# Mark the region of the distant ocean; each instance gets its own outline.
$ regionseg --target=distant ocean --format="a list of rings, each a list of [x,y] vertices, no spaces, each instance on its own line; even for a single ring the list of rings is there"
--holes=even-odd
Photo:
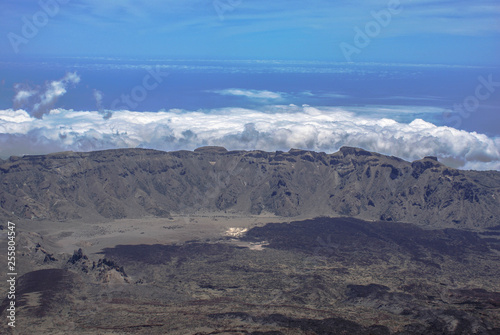
[[[175,109],[192,111],[231,107],[255,109],[264,111],[271,105],[301,105],[341,107],[359,114],[378,113],[378,117],[386,117],[401,122],[410,122],[417,118],[439,125],[448,125],[469,131],[476,131],[491,136],[500,136],[500,87],[487,99],[481,101],[467,117],[460,116],[460,124],[455,123],[458,110],[453,111],[454,104],[462,104],[467,97],[474,96],[476,88],[480,83],[478,78],[492,76],[495,82],[500,82],[500,70],[495,68],[440,65],[417,65],[275,61],[223,61],[94,59],[80,58],[51,60],[35,59],[19,61],[0,61],[0,110],[14,108],[15,84],[34,86],[62,78],[68,72],[76,72],[82,80],[58,100],[54,108],[60,108],[87,111],[99,109],[111,110],[121,108],[143,112]],[[130,95],[135,86],[141,86],[149,71],[159,71],[168,75],[153,89],[147,91],[147,96],[134,100],[132,104],[116,103],[124,95]],[[281,99],[251,99],[244,95],[220,93],[230,89],[265,91],[279,94]],[[96,101],[96,91],[101,95],[102,101]]]
[[[78,58],[53,60],[29,59],[0,61],[0,158],[65,151],[88,151],[118,148],[146,148],[162,150],[189,150],[208,145],[223,146],[230,150],[287,150],[297,148],[331,153],[343,146],[353,146],[413,161],[426,156],[435,156],[446,165],[463,169],[500,170],[500,70],[495,68],[462,66],[270,61],[123,60]]]

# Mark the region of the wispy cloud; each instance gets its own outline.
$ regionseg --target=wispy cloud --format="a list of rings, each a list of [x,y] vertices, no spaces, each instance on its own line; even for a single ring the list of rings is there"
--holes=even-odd
[[[338,108],[322,108],[290,106],[277,106],[272,112],[235,108],[218,109],[201,112],[177,110],[154,112],[117,111],[106,121],[98,111],[73,111],[54,109],[42,119],[37,119],[23,110],[0,110],[0,156],[31,154],[68,150],[81,151],[128,147],[140,147],[164,150],[191,149],[205,145],[220,145],[232,149],[258,149],[271,151],[298,148],[329,152],[336,152],[342,145],[356,146],[369,150],[413,160],[430,155],[438,156],[443,163],[454,167],[466,169],[500,169],[500,138],[492,138],[485,135],[432,124],[419,119],[406,124],[387,118],[368,117]]]
[[[104,109],[103,104],[104,93],[102,91],[95,89],[93,91],[93,96],[96,102],[96,107],[98,112],[102,115],[104,119],[109,119],[112,115],[112,111]]]
[[[15,84],[14,87],[16,93],[13,100],[14,108],[23,108],[33,117],[40,119],[45,115],[49,113],[56,103],[58,99],[66,93],[69,86],[78,84],[80,82],[80,78],[76,72],[67,72],[65,76],[59,80],[47,82],[42,86],[37,86],[33,87],[27,84]]]
[[[102,108],[102,104],[103,96],[104,96],[102,92],[98,90],[94,89],[93,92],[94,99],[96,100],[96,106],[100,111]]]
[[[350,98],[351,96],[345,94],[333,92],[316,92],[308,91],[304,91],[297,94],[300,96],[313,97],[324,98],[328,98],[341,99]]]
[[[284,94],[280,92],[275,92],[264,90],[258,90],[238,89],[234,88],[232,89],[216,90],[211,92],[222,95],[231,96],[240,96],[253,99],[272,99],[270,100],[278,99],[282,99]]]
[[[152,54],[173,57],[255,58],[312,59],[342,59],[334,55],[331,45],[352,39],[354,26],[359,26],[362,30],[371,19],[370,13],[387,8],[388,0],[366,0],[340,1],[312,0],[308,2],[291,0],[279,0],[271,2],[262,0],[242,1],[238,8],[220,22],[211,1],[198,0],[186,1],[165,0],[137,1],[126,0],[116,1],[81,0],[69,2],[61,7],[61,14],[51,20],[51,32],[40,36],[37,44],[31,44],[28,52],[47,54],[62,51],[70,55],[92,54],[97,55],[125,54],[147,56]],[[385,49],[384,56],[368,55],[356,61],[378,60],[431,63],[444,62],[449,58],[459,58],[458,52],[468,51],[463,45],[473,45],[491,49],[500,32],[498,21],[500,10],[497,0],[456,1],[442,0],[400,0],[402,11],[379,36],[379,48]],[[37,2],[7,0],[0,14],[0,30],[19,32],[23,26],[23,17],[31,18],[40,8]],[[0,40],[0,53],[8,53],[8,39]],[[474,62],[469,61],[460,63],[479,63],[487,55],[474,56]],[[400,47],[404,37],[411,42],[411,48]],[[79,43],[66,45],[70,37]],[[470,36],[481,37],[471,42]],[[452,34],[456,41],[447,40]],[[416,56],[414,50],[420,50]]]

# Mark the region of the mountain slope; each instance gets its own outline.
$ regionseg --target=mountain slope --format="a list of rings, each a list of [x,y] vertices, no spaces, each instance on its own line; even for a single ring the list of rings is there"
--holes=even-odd
[[[344,147],[338,152],[329,154],[293,149],[288,152],[230,151],[216,147],[204,147],[193,151],[165,152],[141,149],[124,149],[79,153],[69,152],[40,156],[13,157],[0,163],[0,215],[6,218],[23,218],[61,220],[79,219],[96,220],[150,215],[167,217],[172,213],[190,213],[197,210],[226,211],[253,214],[268,212],[283,216],[352,216],[370,220],[399,221],[439,227],[459,227],[466,228],[494,226],[500,224],[500,171],[462,171],[446,167],[430,156],[413,163],[356,148]]]

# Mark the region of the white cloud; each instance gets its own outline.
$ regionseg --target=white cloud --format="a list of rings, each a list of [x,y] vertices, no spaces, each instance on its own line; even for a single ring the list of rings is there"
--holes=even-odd
[[[94,89],[93,92],[93,96],[96,102],[96,107],[98,112],[102,115],[103,115],[103,118],[108,119],[112,116],[112,112],[103,108],[103,103],[104,93],[96,89]]]
[[[67,72],[64,77],[59,80],[48,82],[43,86],[30,87],[29,85],[21,84],[15,84],[14,87],[16,94],[13,101],[16,108],[24,108],[28,113],[36,118],[42,118],[44,115],[49,113],[59,98],[65,94],[69,85],[75,85],[80,82],[80,78],[76,72]]]
[[[283,93],[264,90],[254,90],[238,89],[234,88],[232,89],[228,89],[211,91],[218,94],[223,95],[241,96],[254,99],[279,99],[283,98]]]
[[[104,96],[102,92],[98,90],[94,89],[93,92],[94,99],[96,100],[96,104],[99,109],[100,109],[102,105],[102,101]]]
[[[80,151],[127,147],[139,147],[163,150],[193,149],[203,145],[219,145],[231,149],[258,149],[270,151],[300,148],[319,151],[334,152],[344,145],[360,147],[368,150],[396,156],[412,161],[430,155],[437,156],[444,164],[463,169],[500,169],[500,138],[491,138],[486,135],[440,126],[418,119],[410,123],[403,123],[387,118],[377,118],[361,115],[338,108],[316,108],[308,106],[272,106],[263,111],[235,108],[229,108],[198,112],[177,110],[152,112],[115,111],[111,118],[105,120],[98,111],[79,111],[54,109],[42,119],[31,116],[24,110],[0,110],[0,156],[44,153],[67,150]]]
[[[34,90],[24,90],[20,89],[22,90],[17,91],[15,96],[14,98],[14,102],[17,103],[22,103],[26,101],[35,94],[38,92]]]

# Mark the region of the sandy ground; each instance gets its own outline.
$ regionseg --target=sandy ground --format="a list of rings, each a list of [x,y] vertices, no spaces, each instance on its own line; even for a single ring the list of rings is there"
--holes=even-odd
[[[67,222],[41,222],[29,221],[18,224],[18,229],[35,233],[42,235],[46,243],[50,244],[57,253],[72,253],[76,249],[81,248],[91,254],[99,252],[105,248],[111,248],[117,245],[129,244],[133,245],[142,244],[179,244],[189,241],[197,240],[204,241],[214,241],[227,236],[237,237],[238,233],[257,226],[262,226],[271,222],[288,222],[290,218],[277,217],[271,214],[265,214],[253,216],[241,216],[232,214],[210,213],[198,213],[187,216],[174,215],[170,218],[158,218],[124,219],[98,223],[87,223],[75,221]],[[254,247],[259,250],[259,245]]]

